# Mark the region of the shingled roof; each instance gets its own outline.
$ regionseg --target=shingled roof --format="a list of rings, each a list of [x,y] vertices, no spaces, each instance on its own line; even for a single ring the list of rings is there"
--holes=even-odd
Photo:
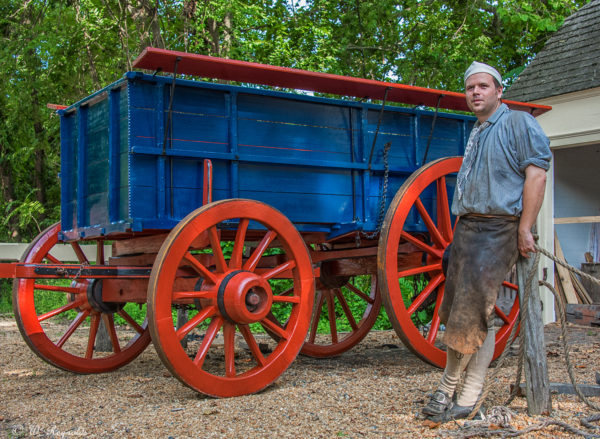
[[[600,0],[593,0],[566,19],[560,29],[550,37],[544,47],[504,94],[507,99],[528,102],[563,94],[584,90],[600,86]]]

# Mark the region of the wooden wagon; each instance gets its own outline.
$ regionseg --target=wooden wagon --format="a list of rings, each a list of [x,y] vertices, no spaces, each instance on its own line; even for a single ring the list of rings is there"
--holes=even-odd
[[[14,278],[13,302],[16,320],[26,342],[40,358],[58,367],[78,373],[108,372],[129,363],[152,341],[161,359],[175,377],[201,393],[222,397],[250,394],[268,386],[288,368],[299,352],[318,357],[337,356],[357,344],[372,328],[383,302],[391,323],[403,342],[421,359],[443,368],[446,353],[435,343],[441,329],[437,311],[443,295],[445,252],[452,240],[454,220],[449,208],[466,138],[475,119],[471,116],[438,112],[437,107],[466,110],[462,94],[296,70],[147,48],[135,64],[144,69],[312,91],[291,93],[135,72],[61,111],[61,221],[40,234],[27,249],[20,263],[0,264],[1,277]],[[501,352],[518,313],[518,299],[495,309],[502,324],[496,335],[496,356]],[[314,91],[379,100],[384,104],[316,97]],[[103,353],[97,347],[97,335],[102,325],[108,331],[111,349]],[[68,244],[76,264],[56,256],[55,250]],[[540,114],[548,107],[509,102],[511,106]],[[90,263],[82,244],[96,244],[96,262]],[[43,308],[51,296],[63,298],[59,305]],[[391,101],[412,104],[413,108],[385,105]],[[105,243],[112,244],[112,256],[104,257]],[[53,322],[61,318],[68,321],[67,329]],[[188,316],[177,324],[177,312]],[[423,110],[422,105],[436,108],[435,112]]]

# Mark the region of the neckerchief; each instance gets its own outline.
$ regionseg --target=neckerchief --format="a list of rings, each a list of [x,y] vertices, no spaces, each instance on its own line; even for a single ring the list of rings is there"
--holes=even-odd
[[[475,126],[472,130],[466,146],[462,166],[464,170],[457,176],[457,189],[459,198],[462,198],[465,184],[476,157],[479,145],[480,133],[486,128],[492,124],[487,120]]]

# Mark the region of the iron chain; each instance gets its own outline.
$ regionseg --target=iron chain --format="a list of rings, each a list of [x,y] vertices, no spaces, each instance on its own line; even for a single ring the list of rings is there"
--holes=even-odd
[[[385,214],[386,196],[387,198],[389,175],[389,151],[391,146],[391,142],[387,142],[384,146],[383,155],[384,171],[382,188],[380,192],[380,200],[376,230],[374,232],[370,233],[363,232],[363,236],[369,239],[373,239],[379,235]]]

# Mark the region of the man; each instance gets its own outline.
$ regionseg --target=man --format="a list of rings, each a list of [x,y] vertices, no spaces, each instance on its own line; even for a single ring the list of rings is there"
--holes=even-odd
[[[524,257],[536,250],[532,230],[543,200],[547,171],[551,157],[548,139],[535,119],[525,112],[510,110],[502,101],[502,79],[496,68],[474,61],[464,74],[467,104],[477,118],[465,150],[464,160],[458,175],[452,206],[452,213],[459,217],[451,250],[443,300],[439,312],[441,320],[446,326],[444,342],[447,346],[447,364],[438,388],[422,411],[427,418],[440,422],[467,417],[471,412],[483,387],[486,371],[491,361],[495,346],[494,307],[498,291],[505,276],[517,260],[519,253]],[[465,375],[460,393],[454,393],[463,371]]]

